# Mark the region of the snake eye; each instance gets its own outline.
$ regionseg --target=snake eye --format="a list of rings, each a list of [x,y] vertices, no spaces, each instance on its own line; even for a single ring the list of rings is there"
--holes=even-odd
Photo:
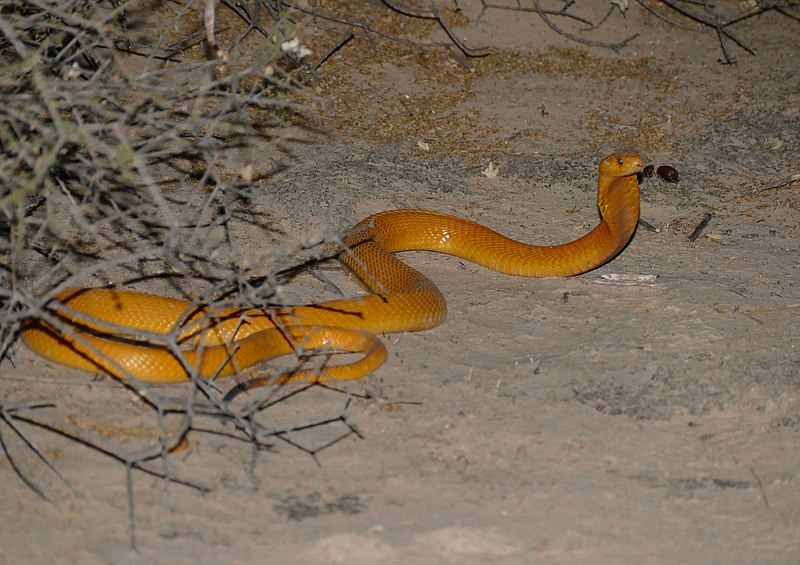
[[[618,161],[617,160],[619,166],[622,166],[624,164],[624,160],[621,158],[619,158]]]

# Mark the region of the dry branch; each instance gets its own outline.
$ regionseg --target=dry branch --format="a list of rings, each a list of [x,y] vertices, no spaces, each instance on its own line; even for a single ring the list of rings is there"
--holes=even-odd
[[[267,237],[274,230],[267,218],[251,212],[251,195],[264,188],[247,170],[247,156],[287,143],[281,138],[301,108],[286,95],[300,88],[302,81],[281,43],[292,39],[292,23],[271,18],[269,10],[234,11],[232,21],[247,21],[242,27],[218,26],[229,5],[206,2],[205,22],[197,17],[204,7],[190,3],[156,27],[146,24],[153,5],[138,2],[100,3],[84,0],[69,0],[57,3],[0,1],[0,248],[0,357],[11,357],[20,326],[28,318],[45,319],[67,335],[75,332],[58,317],[60,307],[52,298],[66,287],[162,283],[176,293],[213,306],[272,305],[279,276],[260,265],[289,263],[297,248],[250,251],[242,246],[231,226],[235,223]],[[15,473],[40,497],[47,494],[18,464],[8,440],[30,451],[66,485],[75,488],[38,446],[40,439],[53,434],[84,445],[124,465],[127,472],[132,545],[137,543],[132,480],[141,471],[198,488],[207,488],[174,473],[171,453],[188,435],[217,430],[219,439],[250,442],[257,453],[276,441],[297,445],[313,457],[331,441],[310,448],[292,438],[297,431],[344,424],[343,438],[355,433],[346,416],[347,398],[342,398],[337,411],[320,413],[297,425],[271,421],[275,403],[243,410],[240,403],[225,403],[214,384],[200,379],[186,366],[193,383],[180,398],[131,378],[122,383],[139,401],[140,413],[151,416],[159,439],[134,446],[104,438],[67,420],[68,409],[60,400],[25,400],[0,391],[0,444]],[[151,335],[139,331],[136,338],[161,343],[183,358],[179,334]],[[322,240],[309,245],[318,255]],[[257,42],[257,48],[243,49],[247,41]],[[267,395],[282,399],[279,387]],[[215,43],[211,59],[205,47]]]
[[[728,65],[737,62],[728,49],[726,39],[732,41],[743,50],[752,55],[756,55],[757,51],[735,35],[728,27],[768,12],[773,11],[794,19],[798,19],[798,15],[789,11],[798,8],[800,3],[791,1],[780,1],[758,2],[752,7],[745,7],[739,12],[727,16],[716,6],[708,3],[692,2],[685,0],[658,0],[658,4],[662,5],[670,11],[688,20],[699,24],[714,31],[717,36],[723,56],[721,61]],[[679,22],[667,17],[645,0],[637,0],[642,7],[671,24],[686,29],[691,29]],[[695,6],[699,6],[703,11],[698,10]]]

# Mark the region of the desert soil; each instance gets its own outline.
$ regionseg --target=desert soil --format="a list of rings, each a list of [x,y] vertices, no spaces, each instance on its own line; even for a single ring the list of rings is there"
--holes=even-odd
[[[671,27],[632,4],[627,16],[599,28],[595,39],[614,40],[641,34],[620,52],[582,45],[553,33],[536,15],[490,10],[480,17],[466,9],[457,31],[471,45],[497,48],[481,60],[394,44],[374,52],[368,43],[351,42],[320,67],[317,109],[285,169],[268,179],[253,205],[278,217],[284,242],[300,242],[344,229],[371,213],[394,208],[426,208],[468,217],[525,242],[553,244],[574,239],[595,225],[596,164],[607,154],[632,147],[649,163],[676,167],[681,181],[643,180],[641,216],[658,231],[640,228],[621,256],[594,272],[567,279],[510,278],[446,256],[414,251],[402,257],[436,281],[449,301],[449,317],[442,326],[422,333],[386,336],[390,360],[370,377],[338,387],[352,395],[343,419],[286,436],[316,455],[278,439],[255,458],[249,443],[197,432],[168,460],[175,470],[211,487],[207,494],[134,471],[137,553],[131,551],[124,465],[42,430],[29,432],[81,495],[74,494],[15,440],[10,445],[26,473],[43,486],[50,501],[41,500],[18,478],[7,459],[0,456],[0,563],[540,563],[800,563],[800,208],[798,182],[763,190],[800,171],[800,25],[775,12],[743,22],[735,31],[759,51],[754,57],[729,43],[736,64],[723,65],[716,35]],[[152,440],[153,415],[120,385],[48,364],[19,346],[15,366],[3,363],[2,398],[54,398],[66,406],[69,421],[117,442]],[[342,415],[347,395],[316,387],[276,405],[270,416],[280,426]],[[317,277],[299,276],[290,289],[299,302],[332,295]],[[346,293],[359,292],[354,283],[327,266],[318,276],[331,279]],[[693,242],[687,238],[707,213],[711,222]],[[176,386],[160,392],[178,395],[186,390]],[[266,172],[278,161],[259,162]]]

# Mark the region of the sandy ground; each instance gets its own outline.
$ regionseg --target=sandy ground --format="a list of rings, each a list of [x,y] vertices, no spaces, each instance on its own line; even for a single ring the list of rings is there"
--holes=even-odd
[[[634,7],[604,38],[642,34],[619,53],[578,45],[553,33],[539,19],[494,10],[462,31],[472,45],[493,45],[507,50],[479,60],[396,54],[395,59],[370,60],[367,46],[349,46],[319,69],[323,78],[313,146],[299,144],[288,168],[269,180],[253,205],[279,217],[287,239],[296,241],[345,228],[368,214],[391,208],[419,207],[463,215],[525,242],[558,243],[575,238],[595,225],[596,166],[602,156],[635,147],[649,163],[673,165],[682,177],[677,185],[650,178],[642,185],[642,217],[659,231],[640,229],[621,256],[595,272],[569,279],[513,279],[446,256],[410,252],[403,257],[438,283],[449,301],[449,318],[435,330],[387,337],[390,361],[372,376],[341,388],[355,395],[345,415],[364,437],[351,436],[341,421],[295,433],[291,439],[313,450],[345,436],[313,456],[280,440],[254,460],[249,444],[198,432],[169,460],[174,469],[212,487],[207,494],[134,472],[138,554],[131,551],[124,466],[41,430],[33,436],[83,496],[76,496],[16,441],[10,446],[29,475],[44,486],[50,501],[39,500],[15,475],[7,459],[0,457],[0,563],[540,563],[800,563],[800,289],[798,183],[752,194],[800,170],[800,46],[797,22],[774,13],[750,21],[736,31],[759,50],[757,57],[732,47],[738,64],[722,66],[716,36],[671,28]],[[118,385],[46,364],[20,346],[16,367],[3,363],[2,398],[55,398],[65,403],[72,422],[90,429],[113,428],[116,441],[147,438],[153,416]],[[280,404],[269,415],[282,425],[340,415],[347,396],[315,387]],[[291,290],[302,301],[328,294],[316,278],[300,276]],[[333,269],[322,272],[349,293],[357,288]],[[707,212],[713,219],[695,242],[686,238]],[[499,172],[494,179],[481,173],[491,161]]]

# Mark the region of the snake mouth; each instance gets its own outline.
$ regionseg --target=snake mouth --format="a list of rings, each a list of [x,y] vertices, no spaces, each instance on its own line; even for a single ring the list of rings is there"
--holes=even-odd
[[[644,167],[644,163],[640,158],[638,162],[638,163],[632,166],[630,173],[625,176],[630,176],[635,175],[641,173]]]
[[[644,169],[644,163],[642,158],[637,151],[630,151],[615,154],[608,156],[601,161],[600,168],[600,175],[609,178],[621,178],[628,177],[639,174]]]

